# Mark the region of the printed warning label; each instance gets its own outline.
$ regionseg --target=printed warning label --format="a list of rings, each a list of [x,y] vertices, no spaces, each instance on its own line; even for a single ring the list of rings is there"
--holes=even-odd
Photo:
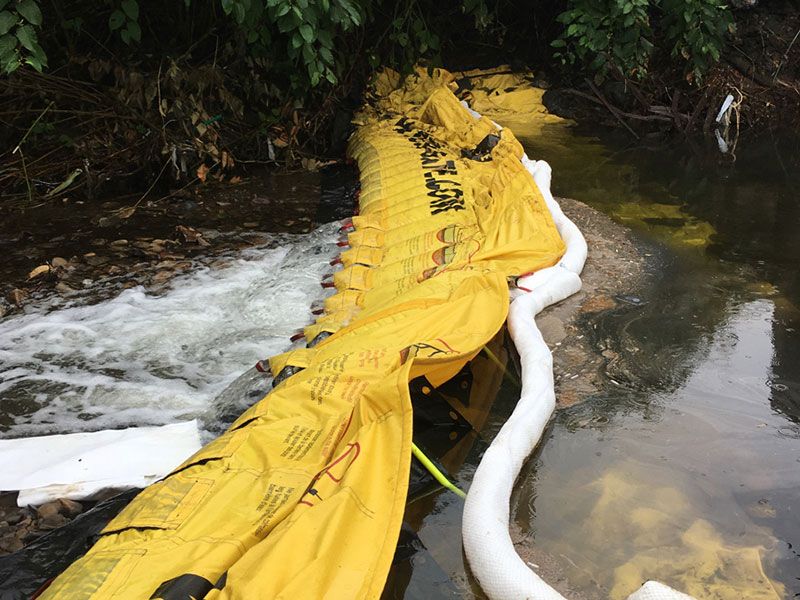
[[[294,487],[270,483],[257,508],[261,518],[255,532],[259,536],[263,535],[267,530],[278,510],[286,504],[294,491]]]
[[[345,353],[327,359],[321,362],[318,369],[321,371],[340,373],[344,371],[348,359],[353,353]]]
[[[369,367],[377,369],[380,367],[381,358],[383,358],[386,354],[386,349],[375,349],[377,350],[367,349],[359,353],[358,358],[359,359],[358,366],[362,368]]]
[[[322,432],[322,430],[300,425],[295,425],[283,440],[284,445],[286,446],[280,456],[284,458],[297,461],[305,457],[308,452],[319,438]]]
[[[311,400],[317,404],[322,404],[324,400],[332,395],[336,384],[340,377],[339,373],[334,373],[313,378],[309,381],[311,388]]]
[[[342,397],[353,404],[360,399],[363,395],[368,386],[368,382],[364,380],[351,376],[346,376],[343,381],[343,386]]]

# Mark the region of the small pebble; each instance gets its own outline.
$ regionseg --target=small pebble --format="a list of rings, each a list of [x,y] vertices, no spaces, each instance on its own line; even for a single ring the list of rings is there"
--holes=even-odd
[[[68,523],[68,519],[64,516],[59,513],[42,518],[38,521],[38,525],[39,529],[44,530],[50,530],[59,528]]]
[[[52,501],[41,505],[37,509],[37,513],[40,519],[45,519],[54,515],[60,514],[61,510],[61,504],[57,501]]]
[[[69,518],[73,518],[79,514],[83,512],[83,506],[78,502],[70,499],[62,498],[57,501],[61,506],[61,514]]]

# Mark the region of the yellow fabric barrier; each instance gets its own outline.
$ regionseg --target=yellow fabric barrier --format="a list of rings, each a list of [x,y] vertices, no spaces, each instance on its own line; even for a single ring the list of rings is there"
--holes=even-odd
[[[408,380],[424,375],[434,387],[450,379],[489,342],[504,323],[508,308],[507,279],[555,264],[565,250],[540,193],[519,160],[523,149],[508,129],[499,132],[489,119],[472,117],[454,95],[453,75],[442,70],[419,71],[402,82],[396,73],[385,71],[374,84],[374,96],[360,115],[348,152],[359,163],[362,185],[360,208],[341,269],[333,278],[338,292],[325,302],[326,313],[304,331],[308,341],[325,331],[334,334],[316,345],[272,358],[271,367],[276,374],[288,365],[302,368],[241,416],[230,429],[163,480],[147,488],[106,527],[92,549],[54,581],[42,598],[379,598],[393,557],[404,508],[410,467],[412,427]]]
[[[519,138],[532,139],[542,136],[552,139],[555,132],[572,122],[548,112],[543,104],[544,89],[532,84],[533,74],[529,72],[512,72],[508,66],[500,66],[494,69],[466,71],[457,75],[464,84],[464,89],[460,95],[475,110],[481,114],[511,128]]]

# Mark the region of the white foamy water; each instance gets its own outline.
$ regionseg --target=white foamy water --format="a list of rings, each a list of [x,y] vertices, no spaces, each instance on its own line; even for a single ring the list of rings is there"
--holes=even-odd
[[[127,289],[113,299],[96,304],[61,308],[45,305],[0,322],[0,437],[11,437],[91,430],[146,424],[162,424],[199,417],[208,422],[214,398],[256,361],[289,349],[291,335],[313,320],[310,306],[326,294],[319,282],[340,249],[335,245],[339,224],[333,222],[307,235],[279,236],[267,247],[248,250],[231,257],[227,266],[216,270],[199,264],[191,273],[174,279],[170,291],[155,296],[140,288]]]

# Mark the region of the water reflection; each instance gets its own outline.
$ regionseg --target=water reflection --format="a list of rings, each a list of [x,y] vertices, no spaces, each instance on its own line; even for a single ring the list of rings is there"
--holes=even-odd
[[[530,156],[546,158],[553,166],[555,193],[583,200],[642,233],[656,248],[650,262],[651,274],[639,304],[625,304],[605,314],[592,330],[593,344],[608,357],[606,390],[584,403],[559,414],[536,456],[530,460],[512,500],[512,534],[523,556],[554,581],[566,578],[578,598],[623,598],[648,578],[655,578],[702,598],[790,598],[800,593],[800,524],[792,510],[800,500],[800,315],[800,235],[800,209],[793,192],[799,177],[776,157],[772,144],[740,146],[739,161],[733,168],[690,146],[650,149],[584,137],[570,127],[554,124],[536,138],[522,139]],[[461,503],[446,492],[410,505],[407,515],[432,558],[466,597],[484,597],[465,567],[459,540]],[[483,434],[490,440],[518,395],[508,381],[499,392]],[[455,475],[462,485],[469,481],[481,449],[475,449]]]
[[[772,332],[775,351],[773,356],[772,369],[770,403],[774,410],[783,414],[795,424],[794,431],[795,437],[799,437],[796,425],[800,423],[800,360],[798,360],[798,349],[800,349],[800,309],[786,298],[778,298],[775,303],[775,315]]]
[[[542,152],[554,165],[556,191],[587,200],[622,221],[637,226],[633,218],[668,205],[685,217],[672,219],[665,209],[662,220],[640,217],[639,228],[672,248],[656,261],[645,305],[620,309],[604,315],[594,335],[597,348],[612,350],[607,374],[620,384],[590,403],[561,414],[539,458],[530,464],[516,506],[517,525],[534,533],[536,545],[559,558],[572,583],[587,589],[601,588],[613,597],[625,597],[645,579],[655,577],[702,598],[783,598],[800,594],[800,558],[794,549],[800,541],[800,530],[790,508],[800,497],[800,412],[798,376],[798,281],[800,208],[792,192],[795,181],[754,148],[735,170],[712,168],[698,156],[672,151],[623,150],[614,155],[601,143],[561,131],[563,149],[578,147],[579,162],[567,152],[547,153],[540,139],[528,153]],[[560,181],[558,172],[571,174]]]
[[[736,308],[707,343],[696,350],[692,373],[674,390],[653,394],[648,402],[661,410],[635,411],[623,392],[615,399],[619,409],[604,426],[585,421],[586,412],[597,407],[584,407],[561,415],[530,477],[526,477],[516,516],[519,524],[534,523],[537,544],[551,552],[568,557],[568,572],[574,584],[591,577],[615,597],[624,597],[646,579],[655,577],[702,598],[781,598],[799,564],[788,565],[779,540],[792,516],[770,512],[769,522],[753,520],[748,510],[763,518],[766,512],[757,508],[760,497],[742,505],[742,491],[759,496],[773,489],[799,486],[797,442],[778,435],[786,421],[769,408],[774,303],[759,299]],[[576,430],[569,425],[580,418],[586,425]]]

